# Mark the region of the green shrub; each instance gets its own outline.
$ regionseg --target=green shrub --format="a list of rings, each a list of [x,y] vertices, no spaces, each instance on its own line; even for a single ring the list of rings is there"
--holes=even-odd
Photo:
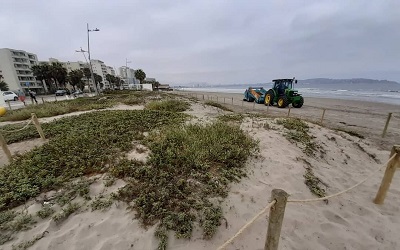
[[[21,214],[17,216],[16,216],[14,220],[9,222],[8,223],[3,225],[1,229],[4,230],[13,232],[17,232],[27,230],[31,228],[30,226],[36,222],[33,219],[32,215],[28,214]]]
[[[46,204],[48,205],[44,205],[41,210],[37,211],[37,216],[43,219],[48,217],[54,213],[55,211],[51,206],[51,205]]]
[[[284,119],[280,119],[275,122],[280,125],[289,130],[284,133],[284,135],[289,141],[297,144],[302,150],[305,154],[310,156],[314,155],[314,153],[319,146],[314,142],[312,137],[309,133],[309,128],[308,124],[301,120],[297,118],[288,118]]]
[[[18,157],[12,163],[0,169],[0,211],[20,205],[29,199],[35,197],[43,191],[60,188],[62,184],[75,178],[95,173],[102,173],[107,171],[109,166],[115,165],[124,154],[134,147],[131,141],[144,139],[143,132],[169,125],[182,123],[188,115],[176,113],[142,110],[144,111],[102,111],[83,114],[79,116],[66,117],[50,123],[51,130],[47,130],[46,136],[50,138],[49,142]]]
[[[100,197],[96,197],[96,198],[90,205],[92,209],[92,211],[98,210],[102,210],[103,211],[108,209],[109,208],[110,208],[113,203],[114,202],[110,199],[105,199]]]
[[[196,218],[200,218],[200,224],[203,228],[205,238],[212,237],[220,223],[222,214],[220,206],[211,204],[208,199],[212,197],[227,197],[229,185],[232,181],[237,181],[246,174],[244,167],[246,160],[255,152],[256,144],[252,139],[236,126],[232,126],[225,123],[217,123],[205,126],[195,125],[188,125],[183,128],[170,128],[160,133],[150,133],[147,143],[151,153],[147,165],[139,165],[133,162],[129,165],[129,161],[123,162],[125,171],[120,171],[119,175],[126,173],[128,184],[119,190],[117,198],[129,202],[133,201],[137,216],[144,225],[152,225],[160,221],[156,234],[160,241],[159,249],[165,249],[168,230],[174,230],[177,238],[190,238]]]
[[[311,167],[307,167],[309,168],[306,168],[306,172],[304,175],[305,180],[304,182],[312,193],[317,196],[320,197],[324,197],[326,194],[326,190],[320,187],[321,181],[318,177],[315,176],[313,171]]]
[[[77,203],[68,203],[66,207],[63,208],[61,212],[53,216],[53,220],[58,224],[64,221],[72,214],[77,211],[80,207],[81,206]]]
[[[29,119],[31,117],[31,113],[35,113],[39,118],[44,117],[49,117],[73,112],[90,110],[97,109],[102,109],[111,107],[116,104],[113,100],[109,99],[102,99],[99,97],[92,97],[90,98],[79,98],[71,100],[60,101],[54,102],[48,102],[43,104],[33,105],[29,105],[25,108],[11,111],[7,112],[6,115],[0,118],[0,121],[20,121]]]

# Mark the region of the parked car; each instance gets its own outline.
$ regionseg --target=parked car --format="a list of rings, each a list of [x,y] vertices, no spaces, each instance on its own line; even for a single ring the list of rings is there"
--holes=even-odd
[[[18,99],[18,97],[14,92],[10,91],[4,91],[3,94],[4,100],[7,101],[17,101]]]
[[[77,97],[83,95],[83,92],[80,90],[75,90],[77,91],[73,92],[74,97]]]
[[[67,94],[67,91],[62,89],[61,90],[57,90],[55,93],[56,96],[62,96]]]

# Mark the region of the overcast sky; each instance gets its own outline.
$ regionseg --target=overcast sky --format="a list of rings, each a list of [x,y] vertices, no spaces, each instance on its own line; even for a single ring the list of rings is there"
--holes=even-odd
[[[194,82],[223,83],[246,83],[269,82],[272,78],[295,77],[301,79],[318,77],[341,78],[361,77],[379,79],[400,80],[400,1],[360,1],[356,0],[334,1],[309,0],[303,1],[202,0],[131,1],[113,0],[0,0],[0,48],[5,47],[24,50],[38,54],[39,60],[48,60],[49,56],[64,61],[84,60],[81,53],[74,52],[81,47],[87,49],[86,23],[101,31],[91,33],[91,45],[92,59],[99,59],[116,68],[125,64],[126,57],[131,63],[127,66],[144,69],[148,77],[156,77],[160,82],[178,84]]]

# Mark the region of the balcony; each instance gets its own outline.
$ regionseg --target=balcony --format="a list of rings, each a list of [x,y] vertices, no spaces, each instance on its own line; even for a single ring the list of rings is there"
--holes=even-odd
[[[18,69],[29,69],[29,66],[24,64],[19,63],[15,63],[17,64],[14,64],[14,67]]]
[[[32,75],[32,72],[29,70],[18,70],[16,71],[18,75]]]
[[[11,52],[13,57],[26,57],[26,54],[22,52],[18,52],[12,51],[14,52]]]
[[[14,62],[21,63],[28,63],[28,60],[27,59],[19,58],[13,58],[14,60]]]
[[[20,81],[27,81],[31,82],[32,81],[36,81],[34,77],[23,77],[19,76],[18,79]]]

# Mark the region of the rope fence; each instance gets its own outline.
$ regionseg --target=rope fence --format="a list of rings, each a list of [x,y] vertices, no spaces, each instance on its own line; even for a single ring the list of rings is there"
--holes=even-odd
[[[35,113],[31,113],[31,118],[25,121],[27,124],[21,128],[20,129],[10,130],[1,130],[0,128],[0,143],[3,150],[6,155],[9,162],[10,162],[13,160],[11,152],[8,147],[7,143],[2,133],[6,132],[7,133],[13,133],[21,131],[27,129],[30,124],[33,123],[36,128],[37,131],[40,136],[40,138],[44,140],[46,139],[44,133],[42,129],[39,121]]]
[[[383,165],[381,167],[374,171],[364,179],[356,184],[338,193],[323,197],[319,198],[310,199],[298,200],[293,200],[291,199],[287,201],[290,202],[294,202],[292,203],[299,202],[303,202],[301,203],[309,202],[313,202],[322,201],[335,197],[339,196],[350,191],[355,188],[359,186],[374,176],[389,164],[397,155],[397,153],[396,153]]]
[[[377,133],[384,139],[387,135],[388,130],[390,130],[390,121],[394,119],[400,119],[400,112],[393,113],[393,112],[387,114],[366,112],[356,110],[348,109],[340,109],[332,107],[327,108],[323,108],[315,106],[307,106],[305,107],[321,111],[320,116],[315,117],[315,115],[309,115],[296,112],[291,112],[293,109],[289,107],[289,109],[270,109],[269,105],[265,106],[261,104],[258,104],[263,108],[258,108],[255,102],[249,102],[233,97],[219,96],[213,93],[207,94],[199,94],[190,92],[186,92],[182,91],[183,94],[199,100],[208,101],[212,101],[223,104],[229,104],[237,107],[241,107],[242,112],[250,111],[254,111],[264,113],[270,115],[274,115],[290,117],[297,117],[302,119],[306,117],[310,118],[322,126],[326,120],[325,115],[331,111],[342,111],[347,113],[351,113],[365,115],[376,115],[380,116],[386,121],[381,123],[383,126],[381,134]],[[375,133],[376,129],[372,128]],[[400,127],[396,127],[397,129]]]
[[[271,202],[262,210],[247,223],[241,228],[240,228],[238,232],[233,236],[217,249],[217,250],[221,250],[224,249],[231,243],[241,234],[252,224],[262,215],[270,209],[276,202],[276,200],[274,200]]]
[[[19,129],[11,130],[6,130],[0,129],[1,132],[10,133],[18,132],[23,130],[27,128],[32,122],[32,118],[29,119],[23,122],[27,122],[27,124],[23,127]]]
[[[264,250],[277,250],[278,248],[279,241],[286,203],[289,202],[294,203],[315,202],[322,201],[339,196],[352,190],[359,186],[378,173],[381,170],[386,167],[386,170],[374,202],[376,204],[381,204],[383,203],[392,180],[395,170],[400,168],[400,145],[395,145],[392,149],[389,160],[382,166],[374,171],[361,181],[354,185],[340,192],[327,196],[319,198],[299,200],[293,199],[287,199],[288,195],[284,190],[276,189],[272,189],[272,201],[262,210],[247,223],[242,227],[240,228],[238,232],[216,250],[223,250],[230,244],[249,227],[263,214],[267,211],[270,210],[268,229]]]

